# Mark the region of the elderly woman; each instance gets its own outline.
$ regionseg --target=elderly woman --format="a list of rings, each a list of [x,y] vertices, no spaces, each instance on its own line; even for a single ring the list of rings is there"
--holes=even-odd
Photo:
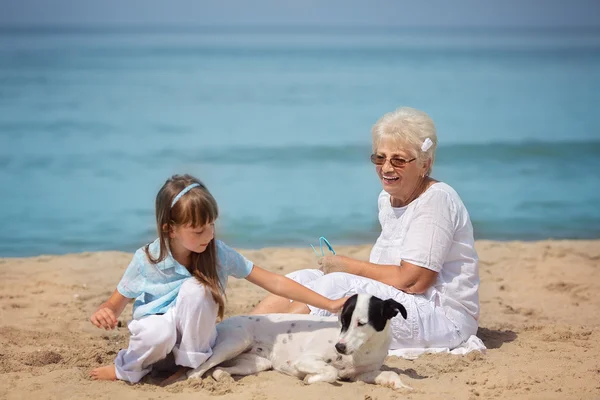
[[[320,268],[296,271],[287,276],[329,298],[338,298],[358,293],[367,293],[383,299],[393,298],[404,305],[408,313],[408,320],[398,316],[392,320],[393,339],[389,349],[442,347],[455,348],[477,332],[479,308],[478,290],[479,286],[478,260],[474,245],[473,230],[469,215],[458,194],[448,185],[430,178],[435,155],[437,139],[434,123],[426,113],[411,108],[403,107],[383,116],[372,128],[373,152],[371,159],[384,189],[378,196],[379,219],[382,230],[370,254],[370,261],[366,262],[339,255],[325,256],[319,260]],[[327,311],[300,304],[291,303],[285,299],[270,294],[255,308],[254,313],[292,312],[328,315]]]

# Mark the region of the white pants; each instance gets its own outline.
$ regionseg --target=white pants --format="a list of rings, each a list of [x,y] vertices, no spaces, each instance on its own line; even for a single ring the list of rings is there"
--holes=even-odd
[[[361,293],[373,295],[382,299],[393,299],[400,303],[406,308],[408,317],[405,321],[400,314],[391,320],[392,341],[390,345],[390,350],[405,348],[455,348],[470,336],[463,338],[457,327],[446,315],[444,311],[435,301],[424,295],[414,295],[408,294],[381,282],[351,274],[338,272],[325,275],[322,271],[315,269],[306,269],[293,272],[286,276],[326,297],[334,299]],[[311,314],[323,316],[332,315],[327,311],[309,306]]]
[[[216,338],[216,322],[218,307],[209,291],[194,278],[189,278],[182,284],[174,306],[162,315],[151,315],[130,322],[128,326],[131,335],[128,349],[119,352],[115,361],[116,373],[118,379],[135,383],[140,381],[146,374],[150,372],[153,364],[163,359],[172,351],[177,365],[193,368],[197,368],[212,355],[212,351]]]

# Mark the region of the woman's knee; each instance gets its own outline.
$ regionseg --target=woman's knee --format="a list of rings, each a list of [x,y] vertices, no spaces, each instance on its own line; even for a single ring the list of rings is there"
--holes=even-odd
[[[323,272],[317,269],[304,269],[300,270],[294,271],[285,275],[287,277],[305,286],[309,283],[317,279],[321,278],[324,274]]]
[[[338,298],[349,295],[358,293],[356,290],[353,280],[356,276],[350,274],[337,272],[324,275],[306,285],[309,288],[326,297],[332,298]]]
[[[336,287],[350,289],[354,286],[354,283],[357,277],[356,275],[340,272],[335,272],[333,273],[325,274],[320,277],[316,280],[314,282],[315,287],[319,286]]]
[[[359,278],[357,275],[349,274],[351,273],[341,272],[333,272],[322,276],[324,277],[323,278],[334,280],[348,280],[352,279]]]

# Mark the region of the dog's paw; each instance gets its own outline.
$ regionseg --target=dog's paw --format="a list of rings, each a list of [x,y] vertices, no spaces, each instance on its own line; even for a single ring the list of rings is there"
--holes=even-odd
[[[412,390],[412,387],[409,386],[405,384],[398,378],[398,380],[391,383],[390,386],[393,389],[398,390],[403,389]]]
[[[212,377],[218,382],[233,381],[233,379],[229,373],[221,369],[217,368],[212,374]]]
[[[195,368],[197,369],[192,369],[188,371],[187,372],[187,378],[190,379],[197,379],[201,381],[206,371],[204,371],[200,368]]]
[[[391,371],[384,371],[380,376],[381,381],[378,383],[384,386],[391,388],[395,390],[405,389],[412,390],[412,388],[402,382],[398,374]]]
[[[333,377],[321,374],[314,374],[310,375],[306,375],[304,379],[304,383],[308,385],[313,384],[319,382],[333,383],[336,381],[336,377]]]

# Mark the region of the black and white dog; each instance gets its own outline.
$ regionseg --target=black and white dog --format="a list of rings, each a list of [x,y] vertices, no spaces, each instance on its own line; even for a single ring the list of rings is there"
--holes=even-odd
[[[271,369],[303,379],[308,384],[319,382],[334,382],[338,379],[373,383],[397,389],[409,387],[402,383],[396,372],[380,370],[387,355],[391,338],[389,321],[399,313],[406,319],[408,313],[403,305],[391,299],[385,301],[373,296],[361,294],[350,297],[344,305],[339,318],[291,314],[275,314],[243,316],[235,316],[227,319],[217,325],[218,337],[211,357],[199,367],[188,372],[188,378],[200,377],[215,366],[212,376],[218,380],[225,375],[248,375]]]

